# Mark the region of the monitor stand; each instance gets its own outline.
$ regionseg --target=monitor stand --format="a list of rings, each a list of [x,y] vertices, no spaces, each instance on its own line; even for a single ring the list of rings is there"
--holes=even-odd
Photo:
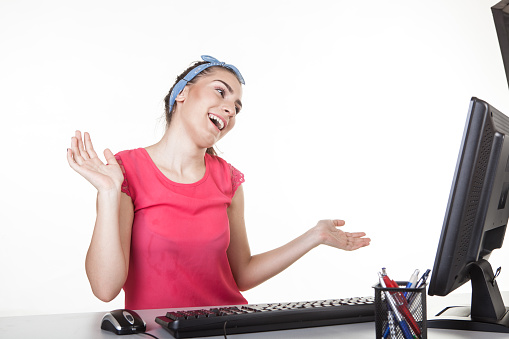
[[[504,306],[503,300],[496,281],[496,277],[489,262],[483,259],[469,265],[469,271],[472,287],[472,296],[471,307],[465,307],[455,306],[446,308],[435,316],[437,317],[427,320],[427,328],[434,328],[477,331],[509,333],[509,309]]]

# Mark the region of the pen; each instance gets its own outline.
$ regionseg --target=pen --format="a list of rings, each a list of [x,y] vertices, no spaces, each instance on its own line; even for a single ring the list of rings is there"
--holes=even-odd
[[[418,277],[420,270],[416,269],[411,276],[406,286],[406,288],[413,288],[417,285]],[[385,330],[383,334],[384,339],[388,337],[390,332],[390,326],[388,326]],[[412,293],[406,292],[402,295],[406,298],[410,298],[410,297]],[[387,275],[386,269],[382,267],[382,277]],[[390,311],[389,313],[390,317],[389,318],[389,325],[391,325],[392,315]],[[393,338],[393,335],[391,331],[391,338]],[[412,309],[410,309],[411,314],[412,313]]]
[[[399,313],[394,300],[393,300],[392,296],[388,291],[384,291],[385,296],[388,303],[395,317],[397,322],[400,327],[402,332],[405,339],[413,339],[411,332],[406,323]],[[386,289],[386,285],[384,281],[383,276],[379,273],[378,272],[379,276],[380,285]]]
[[[426,283],[428,277],[431,270],[429,269],[427,269],[423,275],[421,277],[417,283],[416,288],[420,288],[424,286]]]
[[[389,292],[393,298],[398,309],[403,316],[406,320],[412,329],[418,336],[422,333],[418,324],[409,310],[409,306],[406,298],[399,292]],[[389,278],[385,269],[383,267],[381,276],[383,280],[386,287],[393,288],[399,288],[399,285],[394,281]]]
[[[431,271],[430,269],[427,269],[423,275],[421,277],[417,283],[415,288],[419,289],[425,286],[427,279]],[[418,292],[412,292],[408,297],[408,304],[412,305],[414,301],[418,294]]]
[[[388,322],[387,335],[384,334],[384,338],[386,338],[390,332],[391,339],[392,338],[396,338],[396,333],[394,325],[394,321],[393,312],[389,310],[388,313]]]
[[[416,286],[417,284],[418,278],[418,274],[419,276],[420,270],[418,269],[416,269],[413,274],[412,274],[406,287],[408,288],[412,288]]]
[[[417,284],[418,276],[420,272],[419,268],[418,270],[417,268],[411,276],[409,280],[407,286],[406,284],[406,288],[415,288]],[[404,296],[407,297],[408,293],[409,292],[404,292]]]
[[[392,288],[399,288],[399,286],[396,282],[389,278],[387,274],[385,266],[384,268],[383,266],[381,275],[384,280],[385,283],[387,287]]]

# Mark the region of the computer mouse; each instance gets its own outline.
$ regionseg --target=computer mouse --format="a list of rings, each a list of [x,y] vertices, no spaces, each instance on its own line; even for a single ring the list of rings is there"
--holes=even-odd
[[[145,332],[146,328],[146,324],[144,320],[135,312],[130,310],[124,309],[118,309],[107,313],[103,316],[101,324],[101,329],[109,331],[119,335],[127,334],[131,334]]]

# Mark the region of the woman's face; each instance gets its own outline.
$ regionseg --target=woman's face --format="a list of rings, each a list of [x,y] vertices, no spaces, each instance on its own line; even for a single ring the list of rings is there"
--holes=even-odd
[[[234,127],[235,123],[236,115],[242,107],[241,99],[242,97],[242,87],[235,75],[225,69],[219,68],[214,68],[211,72],[199,77],[195,83],[187,85],[181,93],[177,96],[176,101],[179,109],[176,117],[183,123],[185,129],[193,138],[199,147],[207,148],[212,146],[229,132]]]

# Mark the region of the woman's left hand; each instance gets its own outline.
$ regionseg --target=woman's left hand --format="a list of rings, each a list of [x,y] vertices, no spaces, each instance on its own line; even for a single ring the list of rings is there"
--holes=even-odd
[[[317,224],[311,231],[318,237],[318,243],[341,249],[348,251],[352,251],[370,245],[370,238],[365,238],[366,234],[363,232],[344,232],[338,228],[345,225],[345,221],[336,219],[334,220],[320,220]]]

